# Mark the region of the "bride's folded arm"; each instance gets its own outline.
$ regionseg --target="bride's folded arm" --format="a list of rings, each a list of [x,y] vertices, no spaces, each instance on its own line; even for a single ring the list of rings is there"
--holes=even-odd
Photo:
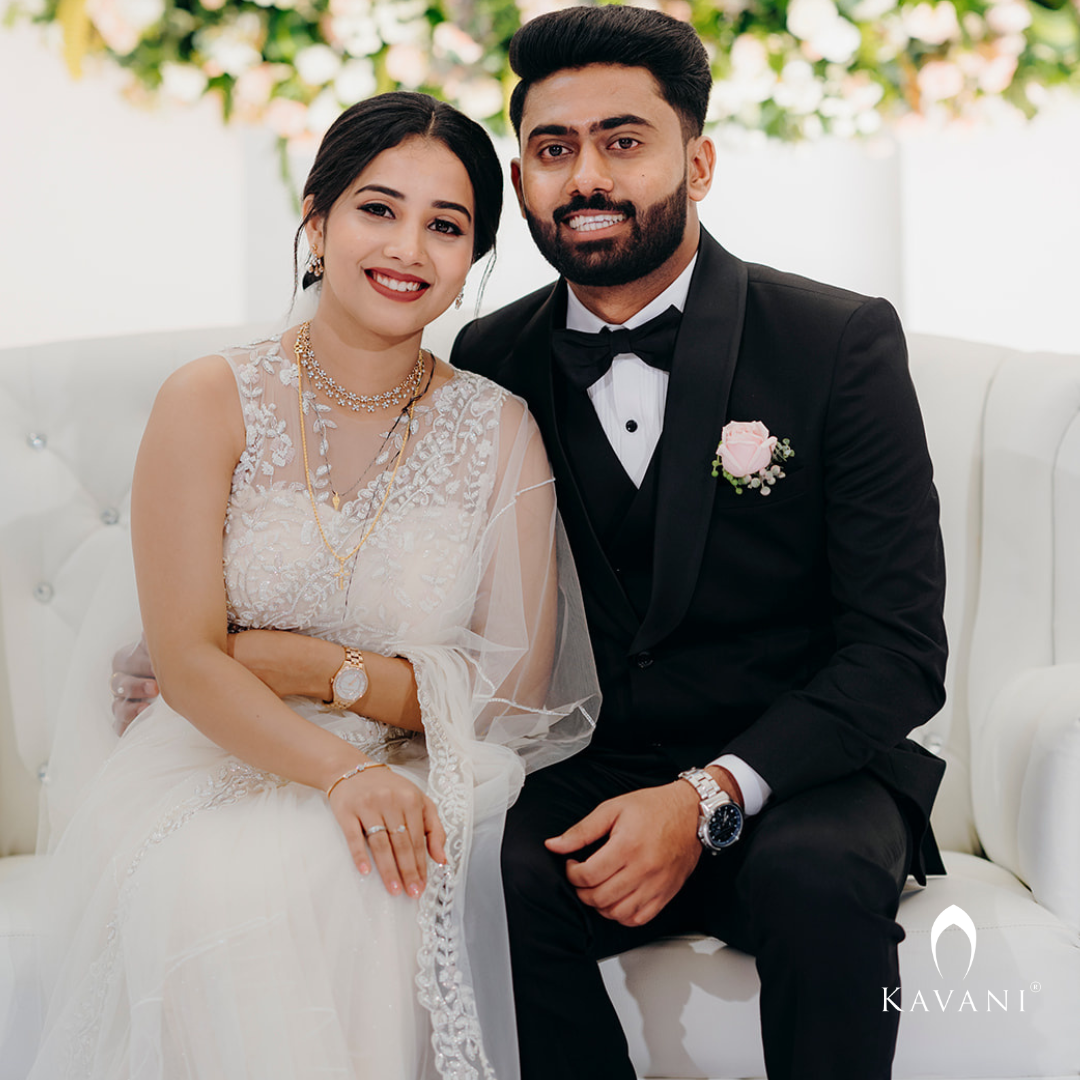
[[[234,376],[223,357],[210,356],[186,365],[171,376],[158,393],[139,452],[132,486],[132,539],[140,607],[152,666],[164,700],[215,743],[255,767],[324,790],[368,759],[344,740],[301,717],[248,668],[229,655],[222,562],[222,537],[233,472],[245,447],[245,428]],[[389,891],[419,891],[427,875],[422,855],[425,832],[433,858],[442,854],[433,804],[411,782],[380,767],[337,785],[331,805],[360,870],[368,868],[363,822],[369,826],[390,817],[404,821],[418,851],[393,853],[376,843],[371,853]]]
[[[333,699],[332,681],[345,659],[344,647],[334,642],[292,631],[257,629],[230,634],[227,646],[231,655],[281,697],[296,695],[329,702]],[[423,730],[414,671],[411,662],[401,657],[384,655],[364,650],[363,659],[369,682],[367,690],[350,706],[350,710],[358,715],[397,727],[415,731]]]

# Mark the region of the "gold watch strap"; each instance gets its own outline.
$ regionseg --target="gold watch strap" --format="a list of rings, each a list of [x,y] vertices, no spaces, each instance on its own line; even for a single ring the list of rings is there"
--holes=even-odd
[[[345,659],[331,680],[331,686],[333,690],[333,698],[330,704],[332,708],[346,709],[362,696],[367,688],[367,674],[361,650],[344,645]],[[363,676],[363,690],[354,697],[347,699],[340,698],[337,686],[338,678],[341,673],[348,670],[358,670]]]

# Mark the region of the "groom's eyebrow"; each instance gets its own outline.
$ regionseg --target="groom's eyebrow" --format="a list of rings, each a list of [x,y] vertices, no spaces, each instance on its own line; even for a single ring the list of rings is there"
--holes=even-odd
[[[655,126],[645,118],[632,114],[623,114],[593,122],[588,129],[590,133],[612,130],[619,127],[631,125],[643,126],[651,128]],[[569,136],[578,134],[578,129],[570,126],[557,124],[539,125],[531,130],[528,135],[528,141],[545,136]]]

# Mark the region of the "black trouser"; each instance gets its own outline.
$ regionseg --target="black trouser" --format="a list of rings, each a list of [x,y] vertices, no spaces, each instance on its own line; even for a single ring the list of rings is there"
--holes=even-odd
[[[755,956],[761,983],[760,1009],[766,1067],[771,1080],[886,1080],[890,1076],[899,1013],[881,1010],[882,988],[899,986],[897,947],[905,935],[894,919],[909,863],[910,831],[892,796],[875,778],[862,773],[834,781],[770,806],[749,821],[739,842],[717,856],[704,855],[678,896],[647,926],[630,928],[611,922],[580,902],[564,877],[563,859],[546,851],[542,840],[559,834],[609,797],[671,780],[670,765],[657,759],[592,750],[532,775],[507,819],[503,848],[503,873],[508,913],[523,1080],[634,1080],[621,1025],[605,991],[596,961],[666,935],[702,931]]]

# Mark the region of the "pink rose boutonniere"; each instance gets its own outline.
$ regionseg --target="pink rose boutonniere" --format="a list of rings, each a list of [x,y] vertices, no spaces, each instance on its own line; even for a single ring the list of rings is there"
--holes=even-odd
[[[796,454],[786,437],[782,441],[770,434],[766,426],[760,421],[732,421],[724,426],[712,468],[712,477],[723,476],[735,489],[740,496],[745,488],[757,489],[764,496],[769,495],[776,480],[784,478],[783,463]]]

